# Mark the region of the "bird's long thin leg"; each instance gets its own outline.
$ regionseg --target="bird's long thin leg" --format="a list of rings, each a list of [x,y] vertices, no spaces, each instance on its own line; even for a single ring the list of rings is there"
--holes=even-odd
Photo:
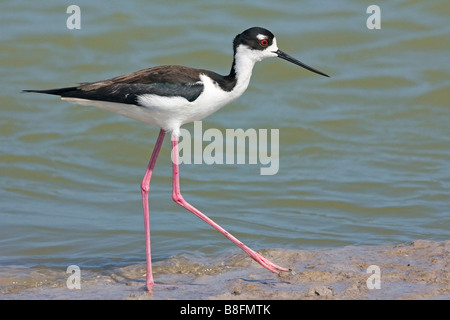
[[[207,223],[221,233],[238,246],[257,262],[267,269],[275,273],[279,273],[279,271],[289,271],[289,269],[281,267],[273,263],[245,245],[240,241],[204,214],[184,200],[181,194],[180,189],[179,177],[178,150],[178,137],[172,135],[172,151],[173,173],[173,192],[172,196],[174,201]]]
[[[147,264],[146,271],[146,284],[148,291],[151,291],[151,287],[155,284],[154,283],[152,272],[151,253],[150,233],[149,210],[148,199],[148,195],[150,188],[150,182],[153,170],[162,144],[165,136],[165,131],[161,129],[151,156],[149,163],[147,167],[146,172],[141,183],[141,190],[143,205],[145,232],[146,254],[146,260]]]

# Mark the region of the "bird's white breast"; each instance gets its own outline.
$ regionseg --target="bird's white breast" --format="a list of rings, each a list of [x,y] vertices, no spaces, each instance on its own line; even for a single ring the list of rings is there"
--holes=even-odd
[[[149,117],[153,118],[152,124],[156,124],[167,131],[172,131],[174,135],[178,135],[180,127],[184,124],[203,119],[241,96],[248,86],[248,81],[245,83],[237,83],[232,91],[224,91],[217,83],[207,76],[202,73],[200,79],[204,87],[203,91],[197,99],[191,102],[182,97],[167,97],[150,94],[145,94],[138,97],[138,101],[145,111],[149,113]]]

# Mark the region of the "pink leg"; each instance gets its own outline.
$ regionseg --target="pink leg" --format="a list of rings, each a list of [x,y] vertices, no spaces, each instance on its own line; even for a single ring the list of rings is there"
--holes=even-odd
[[[289,269],[281,267],[273,263],[262,256],[258,253],[248,247],[212,220],[197,209],[184,200],[181,194],[180,190],[179,175],[178,152],[178,137],[172,137],[172,144],[173,148],[172,150],[173,172],[173,195],[172,193],[173,200],[181,206],[188,210],[204,221],[217,230],[238,246],[244,251],[252,258],[261,265],[267,269],[275,273],[279,273],[279,271],[289,271]]]
[[[154,284],[152,272],[151,257],[150,228],[149,216],[148,195],[150,187],[150,182],[153,170],[162,144],[165,136],[165,131],[161,129],[156,143],[153,151],[145,174],[141,183],[141,190],[143,205],[144,218],[145,232],[146,254],[147,269],[146,270],[146,282],[147,290],[151,292],[151,288]]]

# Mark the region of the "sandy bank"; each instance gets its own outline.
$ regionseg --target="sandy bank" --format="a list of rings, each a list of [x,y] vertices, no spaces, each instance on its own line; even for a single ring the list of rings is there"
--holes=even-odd
[[[11,267],[2,267],[0,271],[0,299],[234,299],[432,299],[450,299],[450,241],[438,242],[418,240],[411,243],[392,246],[350,246],[339,248],[312,250],[262,250],[261,253],[277,264],[291,268],[293,271],[276,275],[265,270],[243,253],[237,252],[210,258],[206,261],[193,260],[180,256],[157,262],[154,267],[156,283],[152,295],[144,291],[145,265],[135,265],[109,270],[81,270],[81,290],[68,290],[66,283],[69,276],[63,269]]]

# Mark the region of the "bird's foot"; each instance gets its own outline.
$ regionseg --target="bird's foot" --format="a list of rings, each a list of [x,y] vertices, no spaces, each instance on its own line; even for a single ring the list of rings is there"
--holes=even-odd
[[[282,271],[286,271],[286,272],[290,271],[290,269],[282,267],[272,262],[264,257],[260,254],[253,250],[249,251],[251,252],[247,252],[251,258],[270,271],[279,274],[281,270]]]

